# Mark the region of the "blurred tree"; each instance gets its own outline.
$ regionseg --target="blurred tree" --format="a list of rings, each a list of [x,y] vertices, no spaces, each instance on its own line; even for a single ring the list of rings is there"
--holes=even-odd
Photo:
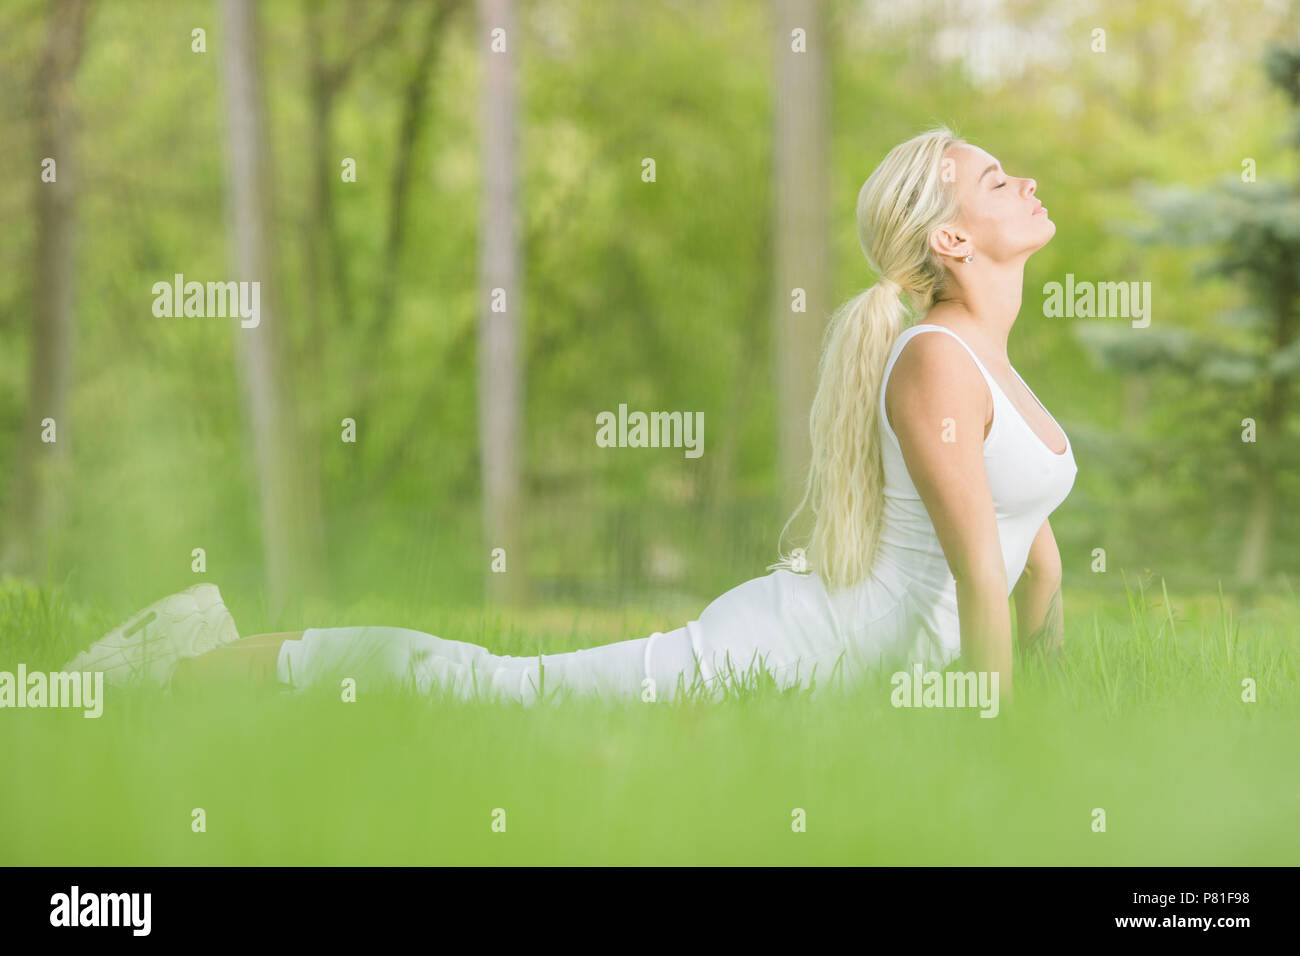
[[[1294,449],[1285,439],[1291,404],[1290,385],[1300,371],[1300,341],[1296,326],[1297,301],[1300,296],[1300,183],[1258,181],[1248,160],[1239,176],[1229,176],[1202,190],[1182,186],[1139,189],[1139,198],[1158,220],[1153,228],[1135,230],[1144,242],[1212,246],[1216,251],[1203,267],[1202,276],[1242,276],[1253,306],[1220,314],[1217,319],[1226,330],[1237,328],[1254,335],[1255,343],[1241,348],[1186,328],[1153,326],[1135,332],[1112,323],[1084,322],[1077,325],[1081,339],[1107,368],[1172,371],[1201,382],[1237,389],[1256,387],[1261,390],[1242,405],[1244,418],[1255,419],[1257,434],[1255,443],[1242,442],[1234,430],[1229,439],[1249,454],[1250,500],[1236,565],[1237,583],[1244,587],[1259,587],[1268,571],[1270,538],[1276,511],[1276,478],[1281,468],[1294,464]],[[1270,81],[1288,96],[1294,119],[1289,144],[1300,150],[1300,46],[1271,48],[1264,62]]]
[[[371,340],[378,341],[382,332],[392,320],[407,232],[407,209],[412,185],[415,148],[431,117],[429,106],[430,78],[436,63],[449,19],[462,5],[461,0],[433,0],[429,6],[416,55],[407,68],[406,80],[402,92],[402,108],[394,169],[389,182],[388,212],[381,280],[376,301]]]
[[[478,384],[480,460],[484,539],[488,550],[503,549],[506,558],[505,573],[487,574],[487,592],[490,600],[515,602],[525,599],[528,589],[520,528],[523,376],[521,338],[523,333],[522,296],[517,228],[518,192],[516,149],[515,65],[521,39],[514,29],[513,0],[479,0],[480,40],[484,45],[482,100],[482,197],[480,265],[481,291]]]
[[[17,454],[0,566],[9,571],[44,572],[55,530],[64,511],[60,499],[72,431],[67,416],[73,369],[76,277],[75,238],[79,173],[77,159],[77,115],[74,80],[83,53],[90,0],[50,0],[46,45],[32,78],[35,112],[35,145],[41,168],[32,174],[35,233],[31,338],[27,410]],[[44,419],[55,421],[55,442],[42,441]],[[53,179],[46,181],[46,160],[54,160]]]
[[[787,514],[799,505],[811,456],[809,415],[815,390],[820,344],[830,309],[831,258],[827,184],[830,178],[828,116],[828,34],[824,26],[821,0],[773,0],[772,15],[774,73],[775,282],[774,295],[774,362],[778,444],[778,471],[782,508]],[[793,298],[794,289],[803,289],[802,302]]]
[[[308,206],[307,291],[310,313],[322,318],[331,313],[339,326],[347,327],[355,319],[349,269],[344,240],[338,231],[334,203],[334,185],[338,180],[339,159],[334,146],[334,111],[337,100],[363,58],[390,42],[400,27],[403,6],[400,0],[391,0],[376,22],[363,26],[363,3],[359,0],[348,2],[340,29],[347,47],[335,57],[326,48],[324,16],[327,9],[314,0],[304,0],[303,10],[307,52],[311,148],[307,156],[311,167],[312,200]],[[327,281],[333,290],[333,310],[326,314],[320,291]]]
[[[412,187],[415,183],[417,147],[433,117],[430,107],[431,77],[444,42],[449,21],[466,4],[464,0],[426,0],[427,14],[419,34],[418,47],[410,63],[406,65],[392,171],[387,178],[387,204],[383,252],[378,268],[378,284],[372,297],[374,305],[361,339],[363,345],[358,354],[358,370],[361,377],[355,400],[363,418],[367,419],[380,395],[385,346],[390,343],[396,322],[404,259],[407,250]],[[411,5],[398,0],[398,8],[407,12]],[[331,263],[331,269],[340,268],[346,260]]]
[[[230,252],[235,280],[260,282],[260,323],[254,327],[235,326],[237,359],[246,412],[251,430],[258,487],[269,602],[273,615],[282,612],[290,599],[318,580],[318,561],[323,547],[317,474],[304,466],[290,397],[295,377],[283,354],[285,338],[277,293],[278,274],[272,253],[271,164],[267,132],[257,12],[252,0],[223,0],[222,68],[226,95],[226,131]]]

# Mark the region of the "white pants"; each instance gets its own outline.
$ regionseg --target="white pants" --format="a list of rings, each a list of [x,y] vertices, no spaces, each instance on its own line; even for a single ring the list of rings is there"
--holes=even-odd
[[[877,657],[906,630],[893,620],[903,607],[889,594],[873,590],[852,595],[854,616],[869,621],[859,642],[845,643],[840,618],[819,577],[780,571],[738,585],[708,605],[697,620],[675,630],[568,653],[523,657],[495,655],[480,646],[397,627],[350,627],[305,630],[302,639],[286,641],[279,652],[277,679],[297,689],[324,684],[337,688],[346,677],[357,681],[357,690],[387,684],[426,693],[448,690],[459,696],[532,701],[555,690],[620,699],[671,700],[683,691],[719,697],[728,689],[751,685],[761,670],[782,690],[795,685],[811,689],[837,683],[878,663]]]
[[[279,682],[299,691],[324,685],[340,688],[347,677],[355,680],[358,694],[378,688],[402,688],[423,694],[447,692],[461,699],[515,700],[530,704],[557,691],[612,699],[656,701],[670,700],[693,686],[708,691],[717,685],[700,675],[687,628],[573,652],[525,657],[493,654],[481,646],[397,627],[345,627],[306,630],[301,639],[283,642],[276,669]]]

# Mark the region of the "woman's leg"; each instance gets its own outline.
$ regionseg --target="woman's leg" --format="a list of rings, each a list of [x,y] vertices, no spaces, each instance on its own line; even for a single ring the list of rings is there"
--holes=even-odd
[[[344,679],[355,680],[358,693],[395,684],[422,694],[449,692],[461,698],[507,699],[531,703],[556,691],[611,699],[663,701],[692,686],[699,675],[688,628],[567,653],[524,657],[497,655],[478,645],[440,638],[419,631],[389,627],[347,627],[305,630],[300,640],[283,641],[278,652],[277,679],[298,689],[321,685],[339,687]]]
[[[475,697],[517,700],[528,703],[557,692],[624,700],[664,701],[711,684],[700,675],[687,628],[561,654],[533,656],[495,655],[482,646],[440,638],[408,629],[385,627],[345,627],[249,636],[179,663],[172,679],[174,689],[222,680],[246,680],[283,683],[298,689],[352,678],[361,691],[399,684],[425,694],[445,689],[465,699]]]

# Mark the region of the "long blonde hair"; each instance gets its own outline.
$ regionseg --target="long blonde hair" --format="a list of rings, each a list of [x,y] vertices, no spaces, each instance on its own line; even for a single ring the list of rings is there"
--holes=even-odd
[[[858,237],[869,264],[881,279],[840,307],[832,318],[824,338],[817,388],[810,415],[812,455],[804,498],[781,531],[782,540],[792,521],[810,505],[815,523],[805,553],[784,554],[770,569],[819,572],[829,589],[849,587],[867,578],[878,549],[884,505],[882,453],[878,439],[880,391],[887,359],[909,313],[901,297],[906,294],[918,315],[926,314],[945,285],[946,267],[928,243],[932,229],[956,218],[959,209],[944,152],[961,141],[951,129],[940,125],[894,147],[861,187],[857,205]]]

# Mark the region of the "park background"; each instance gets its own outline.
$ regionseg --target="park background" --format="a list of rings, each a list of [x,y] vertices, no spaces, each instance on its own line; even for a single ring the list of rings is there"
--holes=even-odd
[[[1145,184],[1204,190],[1255,163],[1258,194],[1282,184],[1295,205],[1295,109],[1264,71],[1264,55],[1294,17],[1286,4],[519,3],[507,57],[495,54],[475,6],[445,3],[255,3],[239,38],[211,3],[9,3],[4,13],[1,296],[0,449],[7,567],[128,611],[204,578],[271,611],[319,596],[445,603],[500,599],[612,606],[647,601],[684,614],[767,567],[806,470],[807,409],[822,332],[834,307],[874,280],[856,242],[856,191],[890,146],[939,121],[1036,181],[1059,232],[1030,262],[1010,358],[1071,437],[1080,474],[1054,521],[1069,590],[1112,587],[1120,569],[1151,570],[1179,588],[1289,588],[1299,568],[1295,408],[1288,393],[1296,362],[1270,378],[1267,363],[1295,337],[1295,288],[1281,326],[1249,275],[1202,276],[1220,223],[1194,222],[1200,250],[1143,201]],[[704,413],[704,453],[596,446],[596,415],[628,408]],[[153,287],[179,273],[193,281],[260,280],[262,325],[212,317],[155,317]],[[1044,284],[1077,281],[1151,283],[1152,323],[1044,317]],[[266,395],[240,382],[243,350],[265,352]],[[265,121],[232,137],[231,102],[256,105]],[[1241,353],[1262,357],[1253,373],[1227,361]],[[44,157],[57,157],[57,184],[41,181]],[[1280,267],[1300,273],[1293,234]],[[506,574],[490,571],[494,547],[506,548]],[[45,417],[56,419],[57,442],[39,442]],[[1243,418],[1257,420],[1257,442],[1242,442]],[[489,322],[505,344],[484,356]],[[492,288],[505,290],[506,313],[492,312]],[[192,571],[194,548],[204,548],[206,574]],[[343,442],[343,418],[355,420],[356,443]],[[1198,351],[1182,344],[1185,332],[1209,339]],[[255,44],[228,64],[229,42]],[[807,53],[788,52],[802,26]]]
[[[859,771],[934,769],[877,799],[899,842],[872,830],[877,860],[1026,860],[1056,850],[1080,860],[1198,860],[1178,827],[1232,803],[1231,778],[1274,793],[1296,794],[1294,762],[1270,762],[1287,724],[1220,724],[1205,695],[1237,695],[1245,658],[1294,701],[1294,582],[1300,569],[1296,303],[1300,288],[1300,21],[1293,3],[983,0],[979,2],[440,0],[330,2],[10,0],[0,14],[0,552],[5,658],[54,666],[141,607],[201,580],[218,583],[242,633],[349,624],[404,625],[522,655],[588,646],[679,626],[727,589],[767,571],[806,469],[807,413],[822,332],[835,307],[875,281],[856,242],[855,203],[862,182],[893,144],[941,122],[1036,182],[1058,233],[1030,262],[1009,357],[1072,439],[1079,477],[1052,521],[1063,562],[1071,679],[1042,686],[1078,707],[1077,722],[1050,723],[1074,769],[1044,767],[1040,739],[1005,743],[1013,767],[989,788],[1053,779],[1056,797],[1085,783],[1080,766],[1111,767],[1125,735],[1095,736],[1089,708],[1148,727],[1147,705],[1176,701],[1160,758],[1133,752],[1132,796],[1167,826],[1113,856],[1049,837],[1048,798],[1027,816],[1045,827],[999,845],[961,830],[956,854],[904,844],[923,814],[956,827],[947,768],[969,759],[964,728],[931,747],[905,733]],[[637,746],[640,801],[652,805],[659,758],[706,780],[719,762],[605,723],[599,740],[554,716],[546,726],[576,749],[557,756],[518,715],[482,720],[473,743],[441,738],[421,744],[463,768],[458,781],[476,792],[590,772],[600,782]],[[138,801],[134,844],[96,843],[96,860],[176,860],[191,852],[148,830],[147,814],[173,812],[126,771],[199,758],[151,724],[85,760]],[[596,416],[619,408],[704,413],[704,451],[597,447]],[[1044,316],[1045,284],[1076,281],[1151,283],[1151,324]],[[154,283],[260,280],[262,321],[154,315]],[[351,859],[322,810],[312,837],[245,816],[243,839],[204,859]],[[56,809],[85,813],[51,765],[48,786],[5,791],[13,859],[41,859]],[[207,784],[220,791],[216,766],[259,766],[286,808],[298,792],[280,750],[257,750],[265,711],[225,723]],[[1210,857],[1276,859],[1294,850],[1262,817],[1212,832]],[[71,740],[30,714],[11,718],[8,745],[36,768]],[[627,858],[652,858],[691,829],[664,809],[661,822],[622,836]],[[1177,761],[1213,741],[1251,771],[1182,779]],[[279,716],[284,739],[311,748],[325,717]],[[375,748],[393,724],[336,730],[338,747]],[[757,799],[778,777],[734,772],[732,800]],[[405,836],[394,821],[373,843],[377,859],[401,859]],[[762,724],[719,716],[718,739],[750,738]],[[790,780],[815,778],[821,751],[802,746]],[[736,846],[701,821],[694,852]],[[605,859],[594,844],[569,844],[571,859]],[[334,771],[290,760],[297,781]],[[559,815],[607,811],[571,798]],[[1184,804],[1139,783],[1178,785]],[[857,714],[822,743],[848,742]],[[771,744],[792,724],[773,711]],[[505,548],[507,572],[491,572],[496,547]],[[847,837],[823,858],[863,845]]]

